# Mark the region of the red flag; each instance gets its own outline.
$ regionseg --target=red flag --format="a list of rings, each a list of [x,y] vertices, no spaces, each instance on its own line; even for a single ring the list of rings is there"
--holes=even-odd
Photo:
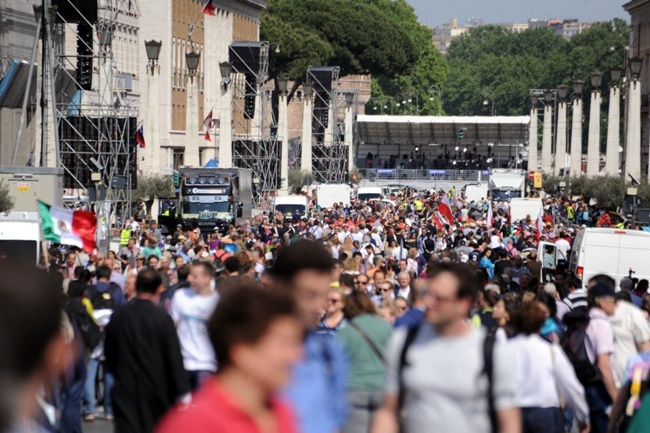
[[[438,229],[439,230],[443,229],[444,226],[443,225],[439,218],[435,215],[434,214],[432,218],[433,222]]]
[[[145,141],[143,133],[143,127],[144,126],[140,125],[136,132],[135,137],[136,142],[138,143],[141,148],[145,148]]]
[[[488,228],[492,228],[494,219],[493,214],[492,202],[490,200],[487,215],[486,220],[487,218],[487,226]]]
[[[446,217],[450,224],[454,224],[454,219],[451,206],[446,195],[443,195],[441,201],[439,205],[439,210],[442,215]]]
[[[441,224],[445,224],[449,225],[449,222],[445,216],[440,213],[440,211],[438,211],[435,216]]]
[[[211,137],[209,131],[210,130],[206,130],[204,138],[207,141],[211,141]]]
[[[542,234],[543,226],[544,228],[543,217],[543,209],[539,214],[536,222],[537,234],[537,241],[539,241]]]
[[[212,126],[213,117],[213,113],[212,110],[211,110],[205,119],[203,123],[203,124],[206,129],[210,129]]]
[[[202,11],[203,14],[215,16],[216,6],[214,2],[214,0],[207,0],[207,1]]]

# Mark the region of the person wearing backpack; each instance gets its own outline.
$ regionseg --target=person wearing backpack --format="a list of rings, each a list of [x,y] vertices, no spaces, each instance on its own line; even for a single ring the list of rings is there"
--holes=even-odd
[[[96,272],[97,283],[88,287],[87,296],[90,300],[95,310],[108,309],[113,310],[126,304],[126,300],[120,287],[115,283],[110,281],[112,272],[110,268],[106,266],[99,266]]]
[[[589,281],[588,298],[589,309],[588,313],[578,309],[566,314],[563,319],[568,328],[562,340],[562,346],[573,366],[578,378],[585,388],[585,394],[589,405],[591,430],[595,433],[606,433],[609,421],[608,412],[617,394],[613,370],[614,340],[613,328],[609,321],[609,317],[613,316],[616,308],[616,299],[613,287],[603,282]]]
[[[112,270],[106,266],[99,266],[96,271],[97,283],[87,287],[86,296],[92,304],[96,316],[101,316],[100,325],[105,327],[113,311],[117,308],[126,305],[126,299],[123,292],[117,284],[110,281]],[[84,422],[95,422],[95,386],[98,370],[105,350],[102,343],[91,351],[87,367],[87,375],[84,392],[84,403],[83,412]],[[103,401],[105,418],[113,419],[111,393],[114,381],[112,374],[106,372],[104,379],[104,396]]]
[[[519,433],[521,429],[521,418],[517,403],[512,361],[505,343],[498,342],[483,329],[474,329],[468,323],[468,314],[481,284],[467,265],[442,261],[430,269],[425,300],[426,308],[423,322],[410,330],[405,327],[397,329],[389,341],[386,352],[387,383],[382,405],[375,414],[371,433],[428,433],[432,431],[462,433]]]

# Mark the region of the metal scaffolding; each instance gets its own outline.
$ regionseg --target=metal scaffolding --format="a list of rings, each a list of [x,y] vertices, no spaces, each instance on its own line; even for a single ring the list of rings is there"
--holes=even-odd
[[[275,125],[271,107],[271,93],[262,88],[268,79],[269,55],[269,42],[235,42],[230,45],[229,54],[232,65],[233,79],[232,105],[233,113],[233,163],[236,167],[252,169],[256,182],[258,195],[278,189],[280,182],[280,151],[276,133],[271,130],[271,125]]]
[[[347,180],[347,170],[348,148],[344,141],[345,131],[344,121],[346,105],[345,94],[353,91],[337,89],[340,67],[310,67],[307,72],[306,80],[314,86],[314,107],[312,117],[312,138],[313,148],[312,152],[313,172],[317,181],[324,183],[341,183]],[[355,103],[359,98],[355,98]]]
[[[96,211],[103,230],[99,233],[100,247],[107,246],[101,242],[108,234],[108,229],[119,221],[124,221],[131,213],[132,189],[136,187],[137,165],[134,135],[137,125],[137,110],[132,107],[126,94],[130,86],[130,76],[118,74],[112,47],[112,38],[118,13],[118,0],[99,0],[97,21],[93,23],[80,13],[70,0],[65,1],[79,13],[76,37],[78,46],[87,55],[79,55],[79,48],[75,56],[61,52],[53,53],[54,79],[74,84],[62,87],[61,94],[57,95],[55,124],[59,133],[59,162],[64,171],[64,186],[72,197],[88,196],[96,205]],[[89,78],[80,76],[80,67],[84,64],[91,68],[92,85],[83,81]],[[84,38],[79,29],[92,28],[92,39]],[[60,14],[58,20],[68,24]],[[75,25],[67,25],[68,30]]]

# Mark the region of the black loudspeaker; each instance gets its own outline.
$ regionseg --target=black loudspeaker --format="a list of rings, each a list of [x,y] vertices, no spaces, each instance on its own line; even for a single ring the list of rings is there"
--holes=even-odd
[[[229,59],[233,69],[233,72],[237,73],[258,75],[260,68],[260,60],[263,43],[259,42],[234,42],[230,45],[229,52]]]
[[[92,63],[93,31],[93,27],[86,23],[79,23],[77,29],[78,33],[77,44],[77,74],[76,78],[81,89],[86,90],[92,90]]]
[[[57,6],[57,14],[60,15],[63,20],[68,23],[86,23],[86,21],[93,23],[97,22],[98,4],[97,0],[51,0],[53,5]]]

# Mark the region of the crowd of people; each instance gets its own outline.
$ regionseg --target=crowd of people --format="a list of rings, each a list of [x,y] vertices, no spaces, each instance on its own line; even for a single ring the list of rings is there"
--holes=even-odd
[[[650,400],[643,401],[650,367],[650,296],[647,282],[599,275],[583,282],[568,270],[565,262],[537,249],[541,242],[554,243],[566,259],[570,254],[575,233],[584,225],[612,226],[605,213],[579,199],[544,196],[544,214],[511,222],[507,202],[467,202],[460,191],[418,191],[406,187],[394,198],[394,207],[371,201],[321,210],[314,205],[311,218],[301,220],[267,212],[223,234],[179,226],[172,230],[132,219],[124,223],[120,248],[103,255],[54,245],[40,270],[3,261],[0,269],[0,346],[5,348],[0,355],[0,431],[21,432],[41,431],[82,432],[83,424],[101,417],[112,420],[117,433],[145,432],[214,431],[326,433],[468,432],[533,433],[640,431]]]

